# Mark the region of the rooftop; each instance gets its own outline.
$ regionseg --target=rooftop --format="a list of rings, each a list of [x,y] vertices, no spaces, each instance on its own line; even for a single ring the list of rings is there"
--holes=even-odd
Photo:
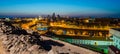
[[[107,39],[104,37],[91,37],[79,36],[71,36],[61,35],[57,35],[57,37],[65,38],[72,39],[79,39],[88,40],[92,40],[105,41],[114,41],[108,38]]]
[[[120,31],[120,28],[112,28],[115,30]]]

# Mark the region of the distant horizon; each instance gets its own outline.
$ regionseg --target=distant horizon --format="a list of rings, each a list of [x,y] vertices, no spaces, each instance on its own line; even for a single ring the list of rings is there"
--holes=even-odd
[[[61,15],[72,16],[116,16],[114,17],[120,16],[120,0],[1,0],[0,3],[0,15],[4,15],[5,16],[9,15],[13,16],[11,15],[16,16],[14,15],[19,16],[28,15],[32,16],[41,15],[51,15],[54,11],[57,14]]]
[[[43,14],[39,15],[35,14],[37,15],[33,14],[20,14],[22,15],[18,14],[0,14],[0,18],[2,18],[7,17],[5,18],[9,17],[8,18],[12,17],[10,18],[19,17],[35,17],[42,16],[46,17],[49,16],[47,15],[52,16],[53,12],[52,14]],[[90,17],[103,18],[103,17],[110,18],[120,18],[120,15],[101,15],[103,14],[99,15],[73,15],[75,14],[71,15],[73,14],[69,15],[61,15],[56,13],[55,15],[57,15],[55,16],[59,15],[63,17],[65,16],[74,17],[84,17],[82,18],[86,17]]]

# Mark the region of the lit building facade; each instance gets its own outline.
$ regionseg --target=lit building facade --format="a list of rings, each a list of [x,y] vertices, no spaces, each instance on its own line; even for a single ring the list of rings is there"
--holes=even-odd
[[[112,34],[113,38],[112,37],[114,44],[114,46],[118,48],[119,50],[120,48],[120,28],[116,28],[114,29],[110,29],[110,34]]]

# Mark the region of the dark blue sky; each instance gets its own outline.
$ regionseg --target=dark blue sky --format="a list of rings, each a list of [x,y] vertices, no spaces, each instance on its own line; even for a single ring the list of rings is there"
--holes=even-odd
[[[75,16],[82,15],[104,15],[108,16],[106,15],[112,15],[119,16],[120,14],[120,0],[0,0],[0,15],[43,15],[52,14],[54,12],[61,15],[77,15]]]

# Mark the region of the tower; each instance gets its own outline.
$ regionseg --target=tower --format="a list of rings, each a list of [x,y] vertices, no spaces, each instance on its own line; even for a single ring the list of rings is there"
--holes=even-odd
[[[56,21],[55,13],[53,13],[52,18],[53,21]]]
[[[52,18],[55,19],[55,13],[53,13]]]

